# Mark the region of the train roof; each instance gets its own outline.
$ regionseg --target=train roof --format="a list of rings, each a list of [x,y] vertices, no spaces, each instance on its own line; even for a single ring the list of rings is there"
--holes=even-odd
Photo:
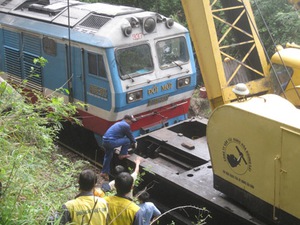
[[[0,12],[39,20],[46,21],[57,24],[73,27],[80,21],[85,17],[90,14],[95,14],[99,15],[97,18],[93,17],[94,21],[97,20],[102,20],[102,24],[103,23],[111,18],[118,16],[131,14],[145,11],[140,8],[125,6],[114,5],[105,3],[86,3],[74,0],[68,0],[70,1],[62,0],[0,0]],[[99,18],[100,16],[103,18]]]
[[[140,8],[102,3],[88,3],[72,0],[59,0],[55,1],[47,0],[0,0],[0,22],[2,26],[13,27],[17,29],[53,37],[67,39],[71,36],[74,42],[87,43],[90,45],[100,46],[106,48],[121,45],[131,44],[135,41],[140,41],[181,34],[188,33],[188,30],[183,26],[175,22],[170,18],[165,17],[155,12],[146,11]],[[147,34],[147,38],[143,37]],[[93,38],[90,38],[92,34]]]

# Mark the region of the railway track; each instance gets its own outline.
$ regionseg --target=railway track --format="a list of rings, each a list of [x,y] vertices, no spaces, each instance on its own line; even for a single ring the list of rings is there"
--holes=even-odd
[[[88,161],[92,165],[96,167],[100,170],[102,167],[102,163],[96,161],[87,156],[83,153],[70,146],[69,146],[64,143],[60,141],[58,141],[57,144],[59,145],[60,151],[62,154],[72,161],[80,160],[84,160]]]

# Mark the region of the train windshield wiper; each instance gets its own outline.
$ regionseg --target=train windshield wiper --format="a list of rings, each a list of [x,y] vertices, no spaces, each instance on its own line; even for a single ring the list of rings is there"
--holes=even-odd
[[[177,66],[182,70],[183,68],[181,64],[179,62],[181,61],[172,61],[172,64],[175,64]]]
[[[136,82],[135,81],[131,75],[129,74],[126,75],[130,78],[132,82]]]

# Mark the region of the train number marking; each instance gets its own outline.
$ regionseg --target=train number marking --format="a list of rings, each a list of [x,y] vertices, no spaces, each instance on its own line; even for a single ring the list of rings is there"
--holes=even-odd
[[[154,86],[153,86],[147,90],[148,95],[152,95],[153,94],[158,93],[159,89],[155,84]],[[172,87],[172,83],[168,83],[161,86],[161,91],[166,91],[171,89]]]
[[[100,97],[106,99],[108,98],[108,93],[107,89],[100,87],[98,87],[94,85],[90,85],[89,88],[89,92],[92,94]]]
[[[147,94],[148,92],[148,95],[154,94],[158,92],[158,87],[156,86],[151,87],[153,88],[148,89]]]
[[[142,33],[134,33],[136,34],[132,34],[132,38],[133,40],[137,40],[142,39],[143,35]]]
[[[172,83],[168,83],[166,84],[162,86],[161,87],[162,92],[163,91],[170,90],[172,87]]]

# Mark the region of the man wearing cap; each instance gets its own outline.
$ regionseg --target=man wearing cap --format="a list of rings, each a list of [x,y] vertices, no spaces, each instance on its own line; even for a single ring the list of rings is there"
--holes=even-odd
[[[103,166],[102,170],[101,175],[105,180],[109,180],[110,164],[112,157],[113,157],[114,149],[121,146],[121,150],[119,155],[119,159],[122,159],[127,158],[131,155],[128,155],[128,150],[131,145],[134,145],[134,148],[136,148],[136,141],[133,135],[132,134],[130,127],[131,124],[137,120],[131,115],[125,115],[122,121],[120,121],[112,125],[106,132],[103,137],[103,146],[105,149],[105,154],[103,162]]]

